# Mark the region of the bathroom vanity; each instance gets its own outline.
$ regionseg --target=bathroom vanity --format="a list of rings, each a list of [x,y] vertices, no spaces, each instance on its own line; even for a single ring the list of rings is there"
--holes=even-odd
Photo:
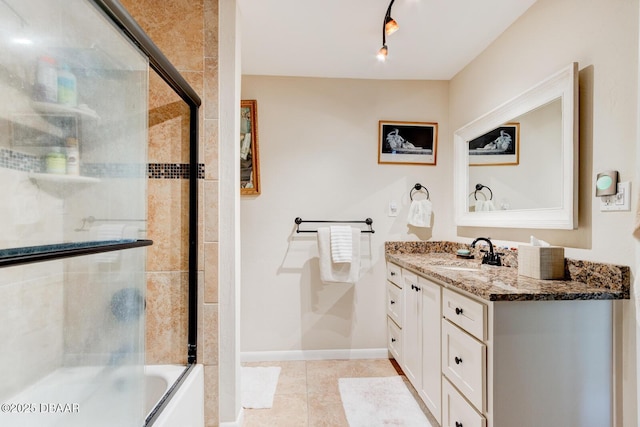
[[[613,300],[629,298],[630,272],[628,267],[566,260],[566,280],[539,280],[517,275],[516,254],[507,250],[504,267],[482,265],[478,254],[472,259],[457,258],[455,251],[468,245],[448,242],[386,242],[387,278],[388,348],[431,412],[443,427],[580,426],[602,427],[613,425]]]

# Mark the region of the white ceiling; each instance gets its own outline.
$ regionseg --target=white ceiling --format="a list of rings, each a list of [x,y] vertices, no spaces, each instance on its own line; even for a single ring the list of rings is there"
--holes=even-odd
[[[391,14],[401,28],[386,39],[389,50],[387,61],[383,63],[376,60],[376,54],[382,44],[382,24],[390,0],[237,0],[241,11],[242,74],[381,79],[450,79],[483,50],[533,4],[536,0],[398,0],[394,3]]]

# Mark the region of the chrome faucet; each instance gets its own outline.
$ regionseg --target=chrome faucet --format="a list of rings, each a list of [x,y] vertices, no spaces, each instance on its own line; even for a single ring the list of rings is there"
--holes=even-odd
[[[492,243],[489,238],[479,237],[474,240],[471,244],[471,248],[475,248],[477,241],[484,241],[488,243],[489,247],[489,253],[485,249],[480,251],[485,253],[482,259],[482,264],[486,264],[496,266],[501,266],[500,254],[494,252],[494,248]]]

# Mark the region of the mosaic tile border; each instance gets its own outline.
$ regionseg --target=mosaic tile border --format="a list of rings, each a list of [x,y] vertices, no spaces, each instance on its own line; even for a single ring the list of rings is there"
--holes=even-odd
[[[0,148],[0,167],[19,171],[40,173],[44,171],[42,160],[40,157],[19,152],[4,148]]]
[[[145,176],[149,179],[189,179],[190,165],[183,163],[150,163],[145,166],[138,164],[112,163],[81,163],[81,174],[85,176],[99,178],[141,178]],[[45,169],[42,157],[23,153],[5,148],[0,148],[0,168],[15,170],[26,172],[41,173],[45,172]],[[198,163],[198,179],[205,179],[205,165],[202,163]]]
[[[180,163],[149,163],[147,170],[147,177],[150,179],[189,179],[190,169],[190,164]],[[205,175],[205,165],[202,163],[198,163],[198,179],[204,179]]]

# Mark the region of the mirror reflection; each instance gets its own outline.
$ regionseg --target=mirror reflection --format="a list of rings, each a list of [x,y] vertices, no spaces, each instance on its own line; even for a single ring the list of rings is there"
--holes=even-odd
[[[560,208],[562,204],[562,178],[562,99],[558,97],[552,101],[525,113],[494,129],[468,141],[468,195],[467,211],[472,212],[501,210],[515,210]]]
[[[457,130],[454,134],[454,183],[456,222],[457,226],[564,229],[574,229],[577,225],[577,206],[578,114],[578,63],[572,63],[529,89]],[[478,183],[480,190],[476,192]]]

